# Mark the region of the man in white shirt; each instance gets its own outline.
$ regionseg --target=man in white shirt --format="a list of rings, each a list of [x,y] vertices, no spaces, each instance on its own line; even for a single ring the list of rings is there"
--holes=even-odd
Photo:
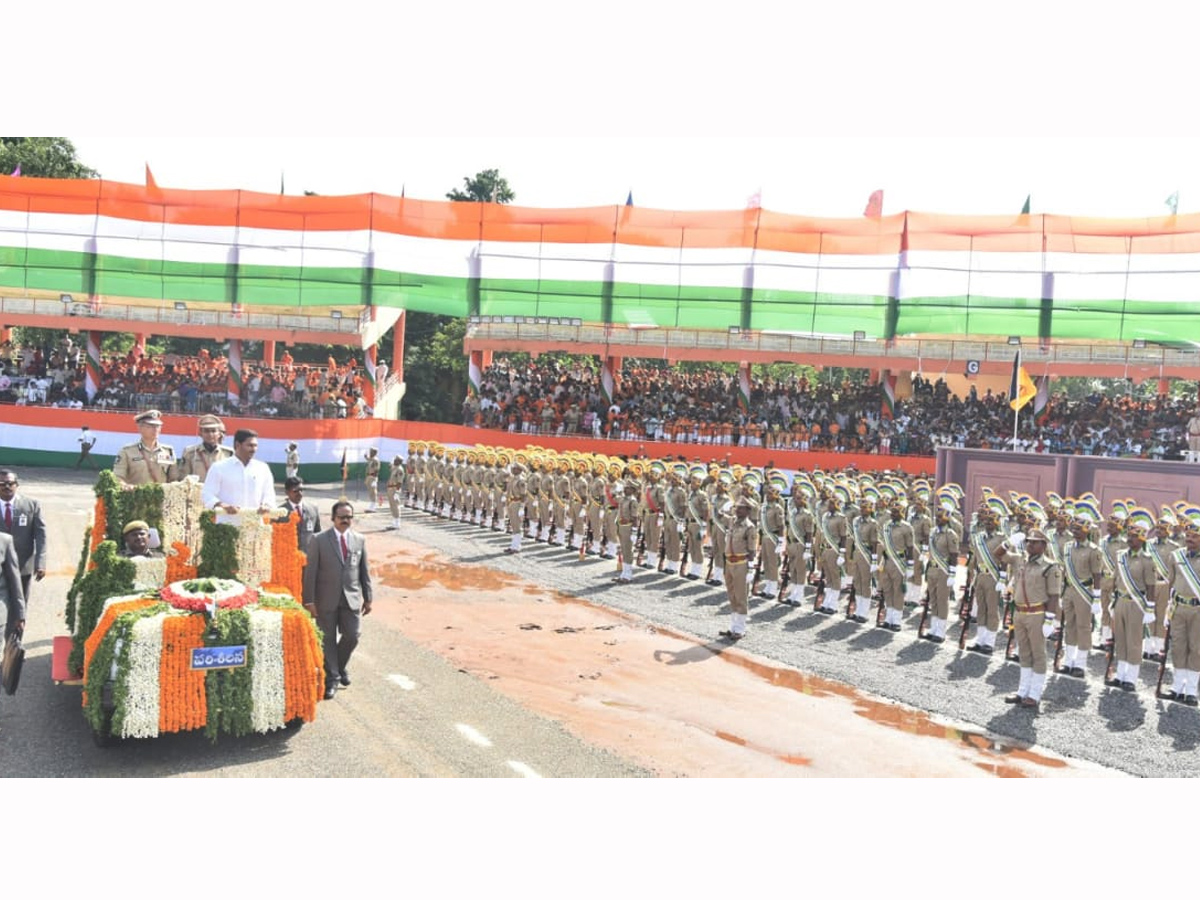
[[[202,496],[205,507],[233,516],[244,509],[256,509],[261,513],[276,508],[273,476],[267,464],[254,458],[258,447],[258,433],[249,429],[239,429],[234,436],[233,456],[212,465],[206,476]],[[218,522],[234,520],[218,515]]]

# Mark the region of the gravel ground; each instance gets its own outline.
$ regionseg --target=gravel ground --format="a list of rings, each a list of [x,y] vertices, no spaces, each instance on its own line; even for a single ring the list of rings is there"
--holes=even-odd
[[[1187,777],[1200,775],[1200,756],[1186,752],[1200,746],[1200,710],[1154,699],[1157,667],[1145,663],[1136,694],[1103,687],[1104,655],[1094,651],[1086,680],[1049,676],[1038,716],[1001,702],[1004,695],[1016,690],[1019,674],[1017,663],[1003,663],[1003,638],[992,658],[957,650],[958,624],[952,624],[944,645],[916,640],[919,610],[908,618],[900,634],[850,622],[840,614],[828,617],[812,612],[811,603],[799,609],[752,597],[747,636],[731,652],[748,652],[930,712],[981,727],[1003,742],[1048,748],[1065,756],[1091,761],[1139,776]],[[637,569],[633,585],[614,584],[615,561],[589,557],[581,562],[576,554],[525,539],[519,556],[502,553],[510,541],[506,535],[404,509],[402,535],[436,549],[458,563],[491,566],[587,601],[642,616],[648,622],[704,640],[717,640],[717,632],[728,627],[729,608],[722,589],[645,569]]]

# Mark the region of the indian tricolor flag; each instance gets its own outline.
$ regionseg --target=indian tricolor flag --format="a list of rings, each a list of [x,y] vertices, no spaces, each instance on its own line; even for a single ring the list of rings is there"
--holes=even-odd
[[[885,370],[882,379],[882,402],[881,413],[882,417],[889,419],[894,419],[896,399],[896,388],[898,377]]]
[[[613,358],[609,357],[604,359],[601,370],[601,384],[602,392],[606,405],[611,406],[614,400],[615,394],[615,373],[614,369],[615,365]]]
[[[749,364],[743,363],[739,365],[737,380],[737,398],[739,409],[743,412],[748,412],[750,407],[751,390],[750,371]]]
[[[1036,393],[1034,399],[1034,415],[1035,423],[1040,426],[1045,424],[1049,416],[1049,375],[1044,375],[1036,378]]]

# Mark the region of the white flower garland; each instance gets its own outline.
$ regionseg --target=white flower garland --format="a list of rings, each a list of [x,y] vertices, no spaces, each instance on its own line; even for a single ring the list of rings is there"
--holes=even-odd
[[[160,537],[164,551],[169,550],[172,543],[178,541],[186,544],[193,550],[193,558],[198,551],[200,539],[199,514],[203,510],[202,497],[202,485],[193,475],[182,481],[163,484],[162,531]]]
[[[271,553],[273,532],[271,526],[263,521],[262,515],[253,510],[247,510],[239,513],[241,520],[238,537],[237,549],[239,581],[254,587],[271,580]]]
[[[162,627],[166,612],[153,616],[140,618],[133,625],[130,636],[129,665],[125,677],[127,691],[124,718],[121,731],[121,737],[156,737],[159,733],[160,691],[159,677],[162,651]]]
[[[284,678],[283,617],[278,610],[254,609],[249,614],[253,664],[251,672],[252,724],[255,731],[263,733],[284,727],[285,723],[286,700]]]

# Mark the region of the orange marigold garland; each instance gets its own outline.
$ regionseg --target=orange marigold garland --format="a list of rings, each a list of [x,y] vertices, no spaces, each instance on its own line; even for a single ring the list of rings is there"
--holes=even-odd
[[[93,518],[94,522],[91,533],[88,554],[89,559],[88,570],[94,569],[97,564],[91,558],[101,541],[105,539],[107,528],[107,522],[106,507],[102,497],[98,496],[95,502]]]
[[[165,583],[170,584],[181,581],[196,579],[196,566],[187,563],[191,555],[191,550],[184,542],[176,541],[171,544],[172,552],[168,553]]]
[[[283,586],[293,597],[300,598],[302,594],[302,575],[307,556],[298,549],[297,528],[300,519],[299,512],[293,511],[285,520],[272,521],[271,580],[274,585]]]
[[[283,616],[284,644],[285,718],[288,722],[298,717],[307,723],[315,719],[316,705],[324,690],[324,677],[322,652],[311,617],[303,609],[280,609]]]
[[[207,699],[205,687],[206,671],[191,669],[191,654],[193,649],[204,646],[206,619],[202,614],[168,615],[163,622],[162,651],[160,666],[160,710],[159,729],[161,734],[203,728],[207,721]]]

